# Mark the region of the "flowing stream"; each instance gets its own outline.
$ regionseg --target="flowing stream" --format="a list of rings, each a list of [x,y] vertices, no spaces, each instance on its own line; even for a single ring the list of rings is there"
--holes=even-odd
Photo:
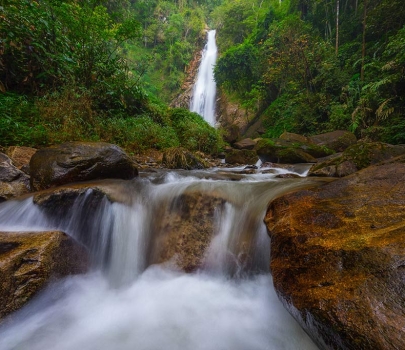
[[[32,197],[4,202],[0,206],[0,231],[42,230],[57,229],[64,231],[89,248],[94,267],[87,274],[65,278],[51,285],[37,297],[0,327],[0,349],[5,350],[164,350],[310,350],[318,348],[284,308],[277,298],[268,268],[270,242],[263,220],[268,201],[291,190],[305,187],[315,181],[307,178],[293,179],[276,179],[275,174],[292,172],[282,169],[273,169],[271,174],[259,173],[250,175],[240,174],[235,182],[235,171],[219,170],[191,172],[164,172],[121,182],[125,195],[122,201],[112,203],[104,197],[96,207],[89,205],[92,195],[91,189],[76,199],[69,211],[55,209],[51,215],[33,203]],[[164,232],[159,232],[157,222],[170,215],[185,193],[200,193],[204,196],[220,196],[222,204],[215,207],[212,237],[200,268],[192,273],[183,273],[173,261],[160,264],[153,263],[155,244]],[[296,169],[295,173],[305,174],[305,169]],[[249,264],[244,263],[246,254],[250,255]]]
[[[213,72],[217,57],[217,48],[215,39],[216,31],[211,29],[208,33],[207,43],[203,51],[202,58],[198,72],[197,80],[195,84],[190,106],[190,110],[199,114],[211,125],[214,126],[216,121],[215,114],[216,84],[214,78],[214,72]]]

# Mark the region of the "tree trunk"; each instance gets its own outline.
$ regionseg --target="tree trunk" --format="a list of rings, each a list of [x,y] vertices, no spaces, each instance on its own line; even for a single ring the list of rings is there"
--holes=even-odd
[[[336,43],[335,52],[336,56],[338,55],[339,45],[339,18],[340,2],[341,1],[337,0],[336,5]]]
[[[364,67],[365,63],[366,43],[366,35],[367,15],[367,7],[368,1],[366,0],[364,0],[364,4],[363,21],[363,35],[362,50],[362,54],[361,73],[361,81],[364,81]]]

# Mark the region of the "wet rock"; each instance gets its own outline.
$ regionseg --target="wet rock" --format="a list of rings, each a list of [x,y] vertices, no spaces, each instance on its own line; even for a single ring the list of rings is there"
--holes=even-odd
[[[187,150],[183,148],[179,147],[174,147],[176,148],[171,148],[167,150],[163,153],[162,164],[169,169],[182,169],[186,170],[203,169],[207,167],[203,159]]]
[[[251,169],[257,170],[259,168],[255,165],[247,165],[244,169],[244,170]]]
[[[77,199],[82,196],[86,196],[89,198],[87,205],[93,208],[93,209],[98,206],[103,198],[107,198],[111,203],[116,202],[124,204],[131,204],[133,197],[132,195],[134,186],[137,185],[130,181],[114,179],[109,179],[107,180],[101,180],[82,183],[64,185],[56,188],[51,188],[38,192],[33,195],[33,202],[45,210],[49,209],[52,210],[56,209],[62,212],[71,209]]]
[[[66,275],[82,273],[86,271],[88,267],[88,260],[87,251],[73,240],[63,233],[55,231],[56,232],[17,232],[19,233],[0,232],[0,272],[1,276],[0,289],[0,318],[1,318],[20,308],[33,297],[36,293],[42,289],[52,280]]]
[[[353,133],[347,131],[341,130],[330,132],[322,134],[311,136],[310,139],[312,142],[320,146],[324,146],[337,152],[343,152],[347,148],[352,145],[354,145],[357,141],[357,139]]]
[[[137,176],[138,172],[134,162],[128,157],[122,149],[115,145],[101,142],[69,142],[63,144],[38,150],[31,159],[30,163],[31,185],[34,190],[39,190],[62,185],[67,183],[85,181],[108,178],[131,179]]]
[[[8,199],[14,197],[27,193],[30,191],[29,177],[23,172],[18,169],[12,164],[11,159],[4,154],[0,152],[0,202]]]
[[[25,172],[29,171],[29,164],[32,157],[35,153],[36,153],[37,149],[29,147],[19,146],[12,146],[7,149],[6,153],[8,157],[12,160],[13,165],[17,167],[19,169]]]
[[[241,150],[245,149],[248,150],[253,150],[257,142],[249,138],[245,139],[244,139],[238,142],[234,143],[234,148]]]
[[[310,176],[319,176],[342,177],[355,173],[357,171],[372,165],[395,158],[401,155],[405,154],[405,147],[398,145],[392,145],[379,142],[369,143],[360,143],[360,142],[348,148],[339,156],[325,159],[319,162],[312,167],[309,173]]]
[[[318,188],[285,195],[271,203],[265,219],[271,238],[271,267],[275,287],[279,297],[291,313],[319,345],[321,349],[405,349],[404,331],[405,327],[405,242],[403,238],[405,233],[405,163],[392,163],[368,167],[361,171]]]
[[[296,174],[289,173],[287,174],[279,174],[276,176],[274,177],[277,178],[300,178],[300,176]]]
[[[160,218],[156,222],[152,231],[157,234],[153,241],[152,253],[152,263],[165,263],[169,262],[174,263],[181,269],[187,272],[192,272],[202,266],[204,256],[214,234],[215,222],[214,218],[216,210],[220,208],[224,205],[225,201],[219,193],[215,193],[207,194],[196,191],[194,192],[187,192],[179,196],[175,202],[160,206],[154,214]]]
[[[226,163],[231,164],[249,164],[256,163],[258,159],[256,152],[257,151],[249,150],[240,150],[232,149],[227,152],[226,153],[225,159]]]

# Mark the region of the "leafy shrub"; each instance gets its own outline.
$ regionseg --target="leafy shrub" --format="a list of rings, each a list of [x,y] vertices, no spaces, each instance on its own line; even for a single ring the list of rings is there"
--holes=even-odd
[[[97,132],[102,140],[117,144],[129,151],[141,151],[150,148],[162,149],[179,146],[179,142],[175,131],[169,126],[161,126],[153,121],[152,119],[146,116],[135,118],[111,118],[105,119],[99,118],[96,127]]]
[[[38,112],[34,104],[27,99],[27,97],[9,93],[0,94],[0,144],[4,146],[19,144],[19,145],[32,146],[38,146],[47,143],[47,133],[44,127],[39,122],[39,117]]]
[[[218,130],[208,124],[201,116],[196,113],[191,112],[185,109],[177,108],[169,110],[169,114],[172,121],[172,125],[177,134],[179,140],[182,146],[192,151],[196,151],[196,150],[211,154],[217,153],[222,146],[222,139]]]

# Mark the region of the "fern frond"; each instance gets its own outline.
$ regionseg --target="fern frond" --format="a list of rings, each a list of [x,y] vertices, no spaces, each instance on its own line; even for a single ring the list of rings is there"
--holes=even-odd
[[[375,112],[378,120],[383,120],[387,119],[390,115],[394,113],[395,109],[394,107],[388,107],[389,102],[393,100],[395,98],[388,98],[381,104]]]
[[[394,69],[398,67],[398,66],[395,61],[391,61],[387,63],[381,68],[382,71],[386,71]]]
[[[375,92],[382,86],[392,83],[392,81],[391,76],[388,76],[379,81],[367,84],[361,89],[364,91],[370,90],[371,92]]]

